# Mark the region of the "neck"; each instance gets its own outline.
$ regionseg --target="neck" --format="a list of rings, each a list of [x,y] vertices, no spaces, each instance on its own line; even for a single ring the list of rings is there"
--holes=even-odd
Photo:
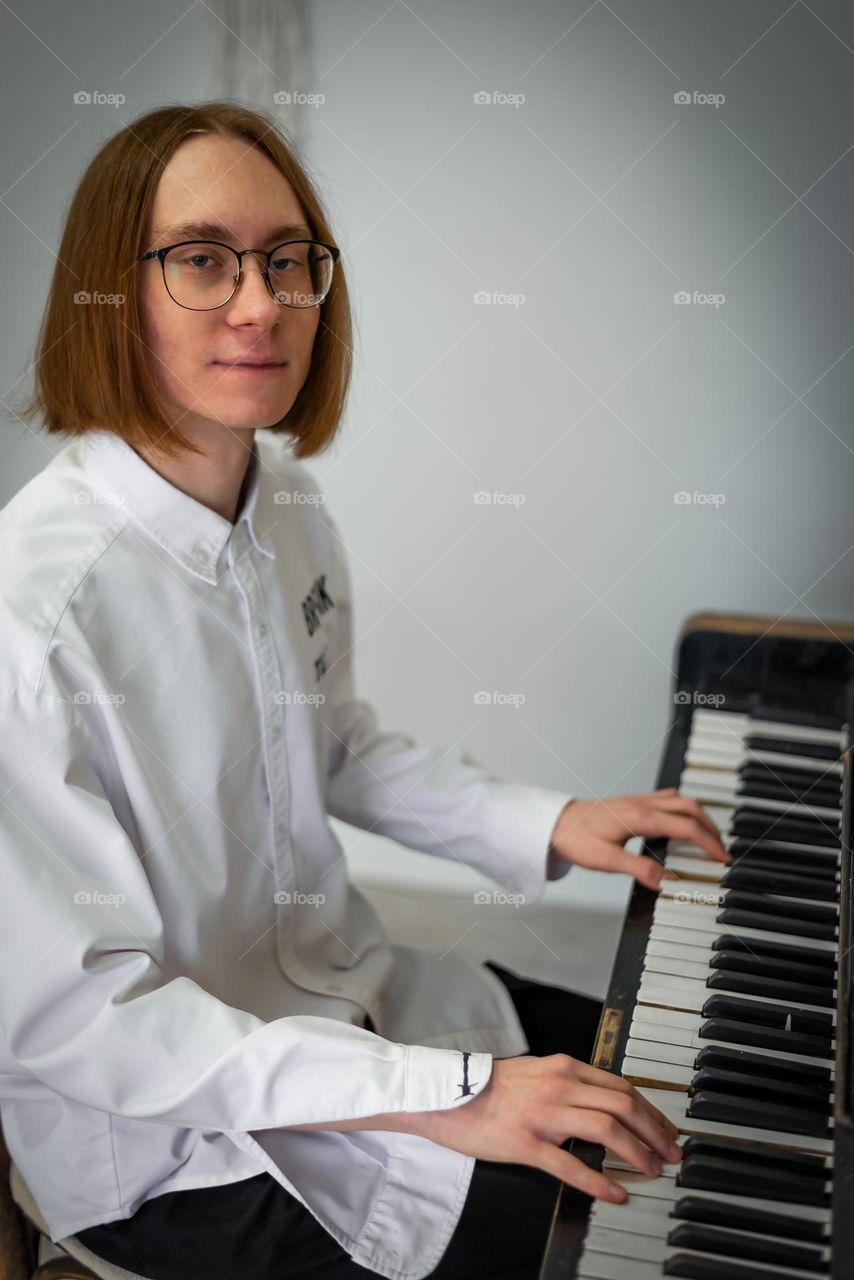
[[[196,445],[205,451],[201,454],[191,454],[178,458],[168,458],[147,450],[139,450],[141,456],[161,475],[176,487],[234,524],[240,510],[243,486],[251,456],[255,433],[254,429],[235,430],[224,428],[195,432],[182,426],[182,432]]]

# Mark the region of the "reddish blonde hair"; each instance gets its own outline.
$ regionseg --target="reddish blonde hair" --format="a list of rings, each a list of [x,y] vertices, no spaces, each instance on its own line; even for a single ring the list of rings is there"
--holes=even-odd
[[[169,455],[201,452],[172,424],[161,406],[140,330],[140,275],[134,263],[149,246],[143,243],[161,173],[178,147],[193,133],[205,132],[241,138],[264,153],[291,185],[315,239],[335,244],[321,201],[295,151],[275,123],[260,113],[227,101],[165,107],[147,113],[109,139],[91,161],[72,199],[35,350],[35,390],[20,412],[25,419],[41,418],[47,432],[75,436],[100,427],[115,432],[133,446],[152,448]],[[324,450],[334,438],[343,412],[352,369],[352,324],[345,276],[340,259],[322,309],[308,374],[290,411],[269,430],[293,435],[295,457],[304,458]],[[73,299],[78,292],[125,295],[123,305],[80,306]]]

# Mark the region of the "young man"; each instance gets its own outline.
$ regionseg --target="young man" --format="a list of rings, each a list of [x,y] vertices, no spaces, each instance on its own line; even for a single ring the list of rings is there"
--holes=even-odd
[[[698,804],[669,791],[598,802],[499,781],[474,762],[379,730],[373,710],[353,693],[350,582],[338,530],[303,462],[333,439],[347,392],[351,336],[344,273],[320,202],[294,153],[263,116],[219,103],[152,111],[109,141],[87,169],[70,209],[40,340],[33,412],[71,441],[1,512],[4,708],[0,826],[4,1137],[56,1240],[75,1233],[94,1252],[153,1280],[354,1276],[368,1269],[390,1277],[535,1276],[559,1180],[592,1195],[619,1198],[612,1183],[561,1149],[571,1135],[602,1142],[649,1174],[678,1156],[673,1126],[624,1081],[587,1065],[598,1006],[463,957],[388,944],[370,906],[351,884],[328,814],[390,836],[416,849],[465,861],[531,901],[574,863],[660,883],[662,868],[624,852],[630,835],[679,837],[725,859],[718,832]]]

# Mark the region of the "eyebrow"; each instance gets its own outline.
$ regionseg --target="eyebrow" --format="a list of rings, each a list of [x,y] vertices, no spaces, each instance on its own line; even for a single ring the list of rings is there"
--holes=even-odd
[[[236,238],[228,228],[220,224],[205,222],[190,222],[177,224],[155,230],[153,234],[155,239],[164,243],[176,243],[185,240],[211,240],[229,243]],[[275,245],[293,238],[313,238],[313,233],[309,227],[301,223],[277,225],[268,234],[262,243]]]

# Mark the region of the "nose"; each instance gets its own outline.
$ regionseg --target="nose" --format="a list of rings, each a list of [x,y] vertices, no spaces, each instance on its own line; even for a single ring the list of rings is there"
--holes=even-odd
[[[247,323],[270,324],[279,318],[281,306],[274,298],[265,278],[262,262],[253,254],[248,254],[243,258],[237,288],[229,303],[228,316],[230,322],[236,324]]]

